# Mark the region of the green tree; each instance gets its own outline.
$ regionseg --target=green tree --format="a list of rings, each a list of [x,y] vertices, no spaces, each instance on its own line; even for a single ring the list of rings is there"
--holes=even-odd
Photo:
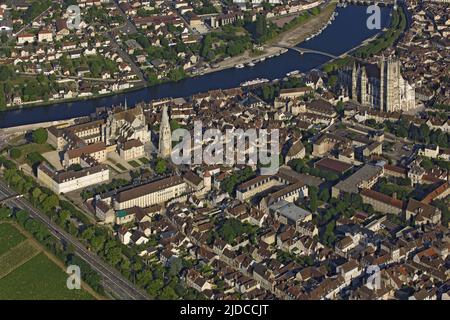
[[[8,218],[11,214],[11,210],[5,207],[0,207],[0,220],[4,220]]]
[[[335,225],[335,221],[333,220],[326,225],[324,233],[322,239],[325,244],[331,247],[332,246],[333,246],[336,239],[336,237],[334,233]]]
[[[11,67],[6,65],[1,65],[0,68],[0,81],[6,81],[12,79],[14,73]]]
[[[318,203],[318,191],[316,187],[312,186],[310,188],[309,186],[309,191],[310,205],[310,209],[312,212],[316,212],[317,211]]]
[[[330,196],[329,192],[327,188],[326,188],[322,190],[319,195],[319,199],[324,202],[328,202],[328,201],[330,197]]]
[[[54,194],[46,198],[42,204],[42,207],[44,211],[49,211],[55,208],[59,205],[59,198],[55,195]]]
[[[185,71],[181,68],[174,68],[176,69],[171,69],[168,74],[168,78],[172,81],[176,82],[181,80],[186,77],[186,75]]]
[[[21,150],[17,148],[14,148],[10,150],[10,154],[11,158],[16,159],[20,158],[22,154]]]
[[[267,29],[267,22],[265,16],[261,15],[258,15],[256,19],[255,25],[255,29],[256,37],[259,39],[266,35]]]
[[[27,212],[23,210],[19,210],[19,211],[15,213],[16,220],[18,221],[20,225],[24,225],[25,221],[27,220],[29,216]]]
[[[40,144],[44,144],[47,140],[48,136],[47,130],[43,128],[39,128],[39,129],[34,130],[32,134],[32,138],[33,142]]]
[[[7,106],[7,102],[5,92],[5,87],[3,83],[0,83],[0,111],[5,110]]]
[[[0,41],[4,44],[8,41],[8,35],[7,37],[6,33],[2,33],[0,37]]]
[[[428,158],[423,158],[421,162],[421,166],[425,169],[428,170],[432,168],[433,166],[433,165],[432,161]]]
[[[164,159],[160,158],[158,158],[156,163],[155,168],[156,173],[161,174],[165,173],[167,169],[166,161]]]
[[[178,297],[175,291],[171,286],[168,286],[164,288],[159,298],[165,300],[174,300],[178,298]]]
[[[428,143],[430,134],[430,130],[427,124],[423,123],[424,124],[421,124],[419,129],[420,135],[420,140],[423,142]]]
[[[181,258],[175,258],[171,263],[169,270],[169,275],[172,276],[178,276],[183,267],[183,262]]]
[[[202,47],[201,48],[200,55],[205,58],[207,57],[209,52],[210,52],[212,44],[212,39],[211,34],[207,34],[203,39]]]

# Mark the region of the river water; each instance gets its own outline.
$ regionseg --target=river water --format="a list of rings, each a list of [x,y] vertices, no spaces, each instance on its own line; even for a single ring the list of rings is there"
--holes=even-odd
[[[300,54],[292,49],[284,54],[266,60],[257,64],[253,67],[247,67],[240,69],[231,68],[191,78],[188,78],[176,83],[167,83],[151,87],[107,97],[71,102],[57,103],[39,107],[32,107],[0,112],[0,128],[67,119],[89,115],[99,107],[108,107],[122,103],[127,100],[128,105],[132,106],[139,102],[168,97],[182,97],[215,89],[225,89],[237,87],[240,83],[257,78],[277,79],[285,77],[286,73],[295,70],[305,72],[316,68],[331,59],[327,56],[309,53]],[[308,41],[303,42],[298,45],[303,48],[330,53],[337,56],[359,45],[365,40],[376,34],[382,30],[371,30],[366,27],[366,23],[368,16],[365,6],[350,5],[345,8],[337,8],[338,15],[332,24],[327,27],[321,34]],[[383,28],[389,25],[391,8],[381,7],[381,23]]]

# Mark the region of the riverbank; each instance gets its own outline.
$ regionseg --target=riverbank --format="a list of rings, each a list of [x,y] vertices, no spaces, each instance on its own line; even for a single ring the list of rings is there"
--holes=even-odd
[[[293,28],[282,33],[276,38],[270,41],[268,45],[283,46],[294,46],[306,40],[311,35],[316,33],[326,25],[330,19],[337,6],[337,2],[330,2],[326,7],[322,9],[320,13],[316,16]]]
[[[244,65],[256,60],[265,59],[286,52],[279,47],[289,47],[294,46],[302,42],[325,26],[327,24],[336,8],[338,2],[331,2],[316,16],[311,17],[311,18],[289,30],[283,32],[263,46],[263,53],[256,56],[252,55],[252,51],[248,50],[243,54],[223,61],[218,63],[218,67],[206,69],[202,74],[210,73],[234,67],[241,64]],[[303,13],[304,12],[300,12],[299,15]]]
[[[90,100],[111,97],[116,95],[129,93],[150,87],[149,85],[143,84],[139,84],[130,88],[117,91],[112,91],[107,93],[101,94],[94,94],[90,96],[79,97],[63,99],[43,101],[39,102],[33,102],[25,103],[21,105],[8,105],[6,109],[0,111],[0,115],[1,112],[18,110],[23,109],[27,109],[37,107],[43,107],[59,103],[71,103]]]
[[[240,83],[259,78],[265,78],[271,80],[284,78],[286,74],[294,70],[304,73],[317,68],[331,59],[327,56],[311,53],[302,55],[292,50],[259,63],[252,67],[248,67],[240,69],[230,68],[217,72],[186,78],[178,82],[164,83],[125,93],[117,94],[107,97],[94,98],[81,101],[56,103],[45,106],[39,106],[0,112],[0,128],[5,128],[37,123],[44,123],[57,120],[64,120],[91,115],[99,108],[108,108],[122,104],[126,99],[130,107],[143,102],[148,102],[156,99],[186,97],[196,94],[213,90],[236,88]],[[373,30],[366,28],[366,6],[349,5],[345,8],[337,8],[338,16],[324,31],[315,37],[301,44],[303,48],[320,52],[325,52],[337,56],[341,55],[360,45],[366,40],[378,34],[380,30]],[[382,28],[388,28],[390,8],[381,7],[382,20]]]
[[[203,70],[201,74],[185,77],[192,78],[205,75],[211,73],[218,72],[226,69],[233,68],[237,65],[247,65],[253,61],[264,60],[268,58],[280,55],[286,52],[286,49],[280,48],[294,46],[301,42],[322,28],[327,24],[336,8],[338,2],[332,1],[316,15],[303,22],[291,29],[283,32],[263,46],[264,49],[261,54],[255,55],[252,50],[248,50],[241,55],[222,61],[214,68],[210,68]],[[41,107],[59,103],[70,103],[102,98],[128,93],[142,89],[151,87],[154,85],[143,84],[139,84],[131,88],[103,94],[96,94],[89,96],[55,100],[49,101],[40,101],[28,103],[20,105],[8,105],[6,109],[0,112]],[[297,16],[303,13],[301,11]]]

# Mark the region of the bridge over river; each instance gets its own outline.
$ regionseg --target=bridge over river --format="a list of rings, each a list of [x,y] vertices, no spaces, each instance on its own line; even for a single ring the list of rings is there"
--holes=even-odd
[[[352,4],[369,5],[373,4],[380,5],[384,5],[386,6],[391,5],[395,5],[397,4],[397,0],[340,0],[337,2],[342,3]]]
[[[331,58],[334,59],[338,58],[338,56],[336,56],[330,53],[317,50],[303,48],[296,46],[290,46],[276,45],[276,47],[285,48],[283,49],[293,50],[301,54],[307,53],[323,55]]]

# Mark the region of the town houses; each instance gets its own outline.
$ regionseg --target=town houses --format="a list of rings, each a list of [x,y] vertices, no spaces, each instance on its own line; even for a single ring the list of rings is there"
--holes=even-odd
[[[203,260],[213,271],[205,273],[204,268],[195,265],[184,270],[181,280],[188,287],[209,298],[221,299],[238,295],[246,298],[287,299],[362,299],[369,296],[374,299],[395,299],[405,293],[391,279],[400,266],[409,271],[404,276],[414,289],[407,298],[419,299],[424,289],[420,280],[424,270],[433,270],[435,287],[440,288],[449,278],[444,266],[447,254],[437,249],[448,246],[448,208],[445,204],[450,194],[449,171],[438,165],[447,149],[408,141],[406,145],[396,134],[375,129],[367,116],[367,108],[350,102],[342,104],[344,113],[325,100],[324,92],[312,90],[301,102],[304,106],[294,115],[287,110],[268,103],[254,103],[250,108],[243,105],[256,94],[239,89],[212,91],[183,98],[155,100],[129,108],[126,103],[109,111],[99,109],[95,115],[76,124],[48,129],[48,141],[65,156],[59,160],[68,172],[56,171],[44,162],[38,169],[38,179],[56,191],[70,195],[87,192],[83,201],[78,204],[97,218],[98,223],[120,226],[115,237],[128,246],[143,248],[142,257],[155,260],[168,267],[178,259]],[[264,176],[257,166],[240,166],[195,164],[178,167],[172,163],[172,129],[181,127],[191,132],[197,120],[217,128],[244,129],[256,125],[260,128],[278,129],[281,143],[278,152],[290,156],[283,159],[276,173]],[[333,118],[332,125],[320,124],[315,129],[305,126],[299,130],[294,128],[292,119],[307,113],[322,114]],[[381,270],[381,288],[376,290],[368,284],[369,278],[368,268],[375,265]],[[109,169],[109,176],[101,175],[95,183],[106,187],[97,190],[91,180],[82,180],[88,170],[92,179],[100,167]],[[401,121],[403,115],[371,110],[371,114],[388,122]],[[126,171],[130,172],[131,180],[113,188],[107,186]],[[434,264],[422,257],[421,252],[433,251]],[[296,100],[298,96],[283,96],[285,105]],[[426,125],[426,121],[417,116],[412,121]],[[288,117],[280,118],[275,115],[285,111]],[[291,151],[297,143],[302,153]],[[81,164],[83,169],[76,171],[75,164]],[[307,79],[307,75],[299,75],[298,79]],[[158,246],[148,244],[157,240]],[[265,112],[273,109],[269,116]]]

